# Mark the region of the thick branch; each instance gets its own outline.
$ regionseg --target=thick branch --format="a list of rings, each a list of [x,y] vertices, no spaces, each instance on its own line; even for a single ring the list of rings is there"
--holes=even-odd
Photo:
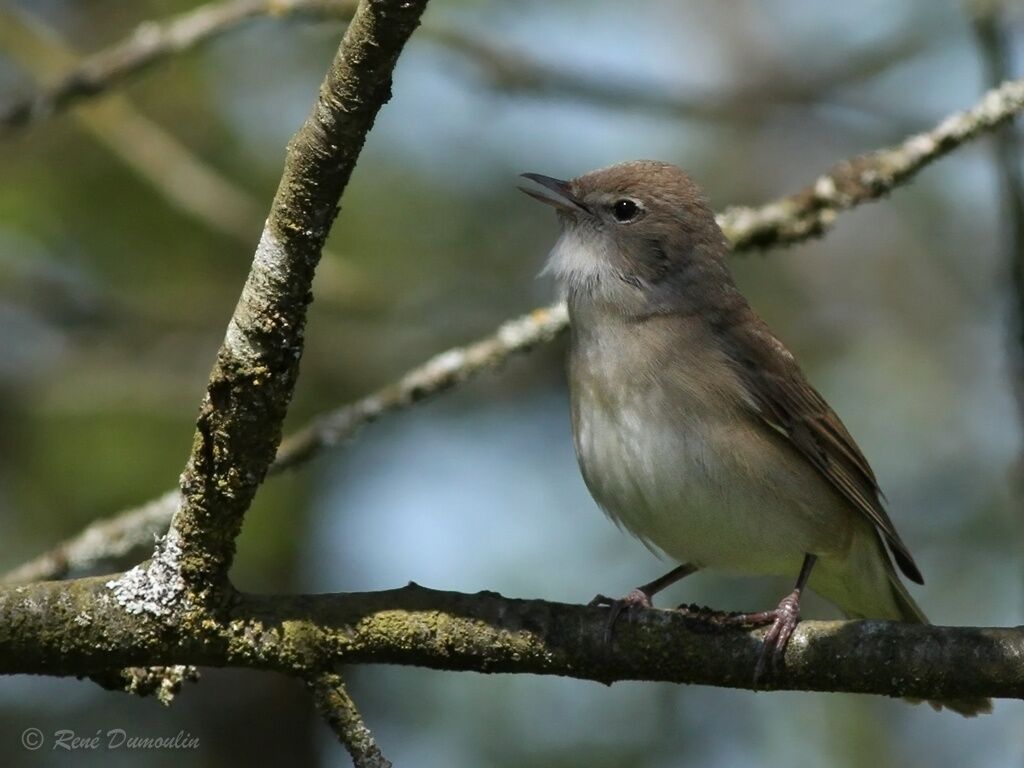
[[[362,0],[325,79],[313,111],[289,145],[284,171],[242,295],[230,322],[201,407],[191,455],[181,479],[182,502],[172,521],[167,545],[181,551],[174,558],[187,584],[215,585],[225,579],[243,516],[275,455],[303,348],[303,333],[315,267],[338,208],[338,202],[378,110],[390,98],[392,72],[399,53],[418,22],[427,1]]]
[[[759,208],[733,207],[718,215],[718,220],[735,251],[796,243],[823,233],[841,211],[881,197],[907,181],[921,168],[977,136],[1002,124],[1024,108],[1024,80],[1015,80],[987,93],[980,103],[968,111],[952,115],[928,132],[912,136],[899,145],[845,161],[799,192]],[[563,305],[553,305],[504,323],[495,334],[466,347],[451,349],[407,373],[402,379],[358,401],[318,417],[282,444],[271,471],[298,465],[344,440],[370,421],[449,388],[503,363],[509,356],[554,339],[567,327],[568,319]],[[3,583],[23,582],[26,573],[38,578],[55,578],[66,573],[64,552],[82,551],[82,534],[3,577]],[[131,518],[147,516],[148,506],[127,511],[100,525],[140,531],[140,543],[149,543],[151,527],[135,524]],[[102,555],[102,549],[90,548],[90,552]]]
[[[308,682],[313,693],[316,706],[352,758],[355,768],[392,768],[392,763],[385,758],[350,695],[340,675],[332,672],[319,674]]]
[[[146,612],[126,613],[110,596],[105,578],[44,583],[0,589],[0,674],[35,673],[72,676],[129,666],[189,664],[278,670],[301,677],[339,663],[392,663],[450,670],[558,675],[608,683],[620,680],[648,680],[753,689],[752,672],[758,657],[763,630],[726,630],[674,611],[651,610],[617,626],[612,647],[605,645],[606,609],[533,600],[514,600],[489,592],[466,594],[430,590],[414,585],[385,592],[302,596],[239,596],[223,622],[204,616],[202,628],[187,620],[172,626],[154,624]],[[873,621],[803,622],[799,625],[785,654],[785,668],[760,684],[762,689],[851,692],[924,698],[1024,698],[1024,628],[956,628]]]

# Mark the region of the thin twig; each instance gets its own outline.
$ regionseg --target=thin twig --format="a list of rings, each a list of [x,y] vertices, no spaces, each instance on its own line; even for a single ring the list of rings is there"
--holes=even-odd
[[[425,29],[426,37],[474,63],[494,90],[535,96],[580,99],[614,109],[644,109],[656,114],[702,120],[742,120],[769,106],[805,106],[830,98],[833,90],[867,79],[897,62],[915,55],[935,41],[922,33],[874,44],[869,50],[844,57],[840,66],[802,74],[800,79],[775,71],[732,92],[679,94],[666,89],[585,76],[533,59],[529,55],[454,29],[435,27]],[[233,31],[260,17],[348,20],[356,4],[351,0],[221,0],[161,21],[149,21],[137,27],[127,38],[71,66],[51,85],[0,110],[0,128],[16,129],[53,115],[78,102],[106,92],[156,64]]]
[[[327,449],[338,445],[355,434],[360,428],[385,414],[404,409],[426,398],[440,393],[500,365],[512,355],[524,352],[554,339],[567,327],[568,319],[564,303],[534,310],[528,314],[503,323],[495,333],[467,346],[449,349],[408,372],[399,380],[359,400],[317,417],[282,442],[272,469],[276,472],[302,464]]]
[[[180,492],[175,489],[139,507],[94,522],[72,538],[46,553],[6,573],[0,580],[4,584],[15,584],[80,575],[88,572],[99,564],[108,567],[125,561],[129,564],[136,562],[151,549],[157,537],[166,531],[170,520],[180,501]]]
[[[318,710],[352,758],[355,768],[392,768],[392,763],[385,758],[350,695],[340,675],[331,671],[316,676],[308,682]]]
[[[70,113],[83,130],[155,191],[164,201],[209,229],[251,247],[263,225],[266,209],[248,192],[215,169],[164,128],[140,112],[124,94],[110,92],[104,100],[82,104]],[[65,88],[85,88],[84,84],[106,82],[101,72],[114,76],[120,71],[113,62],[126,66],[131,62],[149,61],[142,52],[130,53],[138,45],[150,56],[167,55],[197,41],[199,30],[216,29],[214,19],[241,18],[241,8],[232,7],[233,13],[200,9],[183,16],[178,22],[155,35],[150,27],[142,26],[130,40],[94,58],[83,59],[51,28],[26,12],[0,7],[0,47],[38,80],[51,79],[56,72],[73,72],[62,80]],[[349,302],[358,290],[366,290],[366,279],[352,263],[335,254],[326,254],[320,276],[321,297],[334,302]],[[245,0],[242,7],[265,6],[264,13],[276,2],[255,3]],[[63,107],[75,102],[77,98],[57,97]],[[89,89],[75,92],[81,95],[102,92]],[[331,5],[355,6],[348,1]]]
[[[217,232],[251,244],[259,232],[264,211],[253,198],[196,156],[171,134],[143,115],[122,94],[111,94],[109,99],[89,104],[74,112],[75,121],[94,139],[179,210]],[[36,79],[43,80],[74,65],[79,57],[54,31],[23,11],[0,7],[0,47],[17,61]]]
[[[1024,108],[1024,79],[1011,81],[987,93],[974,108],[949,116],[930,131],[912,136],[900,144],[841,163],[800,192],[760,207],[732,207],[719,214],[718,221],[736,251],[797,243],[823,233],[835,221],[839,212],[881,197],[907,181],[923,167],[975,137],[1006,122]],[[352,435],[361,426],[388,413],[445,390],[505,361],[509,356],[554,339],[567,327],[568,319],[563,305],[556,304],[504,323],[496,333],[466,347],[451,349],[407,373],[402,379],[358,401],[321,416],[283,442],[271,471],[297,466]],[[56,576],[46,568],[53,555],[45,555],[1,579],[9,582],[14,574],[24,569]],[[76,547],[77,536],[59,546],[57,552]],[[131,517],[139,512],[130,509],[117,517]]]
[[[271,474],[299,465],[351,437],[363,426],[386,414],[403,409],[498,366],[511,356],[552,340],[567,327],[565,305],[557,304],[504,323],[496,333],[470,345],[447,350],[408,372],[400,379],[352,403],[320,415],[283,441],[269,470]],[[139,508],[134,508],[96,522],[50,551],[4,574],[0,579],[0,584],[16,584],[39,580],[79,576],[134,556],[136,561],[148,552],[155,536],[164,532],[181,499],[180,492],[176,489]]]
[[[1024,109],[1024,78],[1007,82],[989,92],[972,108],[949,116],[932,129],[912,136],[895,146],[866,154],[838,164],[800,192],[761,208],[734,207],[726,209],[719,217],[719,223],[737,248],[752,247],[762,248],[795,242],[822,234],[835,220],[839,212],[884,196],[932,162],[948,154],[964,143],[1007,122]]]
[[[260,17],[283,18],[302,15],[346,19],[351,17],[356,5],[353,0],[231,0],[227,2],[212,2],[162,22],[151,21],[139,25],[128,38],[71,66],[64,66],[65,73],[50,86],[31,97],[16,101],[0,111],[0,125],[9,128],[22,127],[35,120],[49,116],[81,100],[103,93],[133,75],[169,57],[192,49],[213,38]]]
[[[679,93],[669,87],[635,82],[633,78],[626,79],[575,72],[539,60],[524,52],[458,29],[428,26],[423,29],[423,39],[432,40],[474,64],[488,86],[498,92],[557,100],[578,100],[616,110],[641,110],[674,118],[708,121],[745,121],[771,107],[805,107],[836,99],[835,90],[867,80],[897,63],[918,54],[935,40],[922,34],[889,40],[863,51],[845,56],[839,66],[822,68],[814,72],[803,71],[798,78],[777,70],[758,73],[756,78],[729,91]]]

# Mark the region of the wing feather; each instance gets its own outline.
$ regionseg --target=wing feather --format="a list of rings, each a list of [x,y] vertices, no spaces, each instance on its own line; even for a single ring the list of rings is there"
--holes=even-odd
[[[808,382],[793,357],[752,312],[743,323],[730,326],[728,334],[741,377],[746,387],[750,403],[766,425],[786,436],[799,451],[849,502],[872,522],[887,543],[901,571],[914,582],[923,583],[923,577],[882,504],[882,495],[873,471],[851,435],[824,399]]]

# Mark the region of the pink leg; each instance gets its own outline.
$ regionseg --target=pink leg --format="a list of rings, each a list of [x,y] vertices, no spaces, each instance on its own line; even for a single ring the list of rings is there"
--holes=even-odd
[[[763,675],[770,658],[773,669],[778,669],[782,664],[786,647],[800,619],[800,598],[816,561],[816,555],[806,554],[804,561],[794,589],[790,594],[783,598],[775,609],[756,613],[730,615],[721,622],[730,625],[755,625],[772,624],[764,638],[762,650],[754,672],[754,682],[758,681]]]
[[[625,597],[616,599],[599,594],[590,601],[589,606],[608,606],[610,610],[606,631],[606,642],[610,643],[614,626],[624,609],[631,620],[641,610],[653,607],[652,599],[654,595],[685,577],[697,571],[698,567],[687,563],[679,566],[656,580],[631,590]]]

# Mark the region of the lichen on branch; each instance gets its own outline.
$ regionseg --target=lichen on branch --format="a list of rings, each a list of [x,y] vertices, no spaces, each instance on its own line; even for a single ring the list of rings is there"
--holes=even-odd
[[[651,609],[617,625],[611,646],[606,643],[607,609],[537,600],[510,599],[492,592],[469,594],[432,590],[416,585],[380,592],[324,595],[238,595],[228,613],[203,619],[204,628],[187,621],[172,626],[152,624],[145,616],[127,615],[105,597],[103,578],[0,587],[0,674],[41,673],[70,676],[123,667],[189,665],[275,670],[309,679],[310,670],[329,670],[338,664],[406,664],[442,670],[555,675],[608,683],[625,680],[660,681],[751,689],[848,692],[928,699],[968,697],[1024,698],[1024,628],[947,627],[879,621],[801,621],[787,649],[784,666],[755,687],[752,674],[761,646],[762,629],[721,628],[698,613]]]

